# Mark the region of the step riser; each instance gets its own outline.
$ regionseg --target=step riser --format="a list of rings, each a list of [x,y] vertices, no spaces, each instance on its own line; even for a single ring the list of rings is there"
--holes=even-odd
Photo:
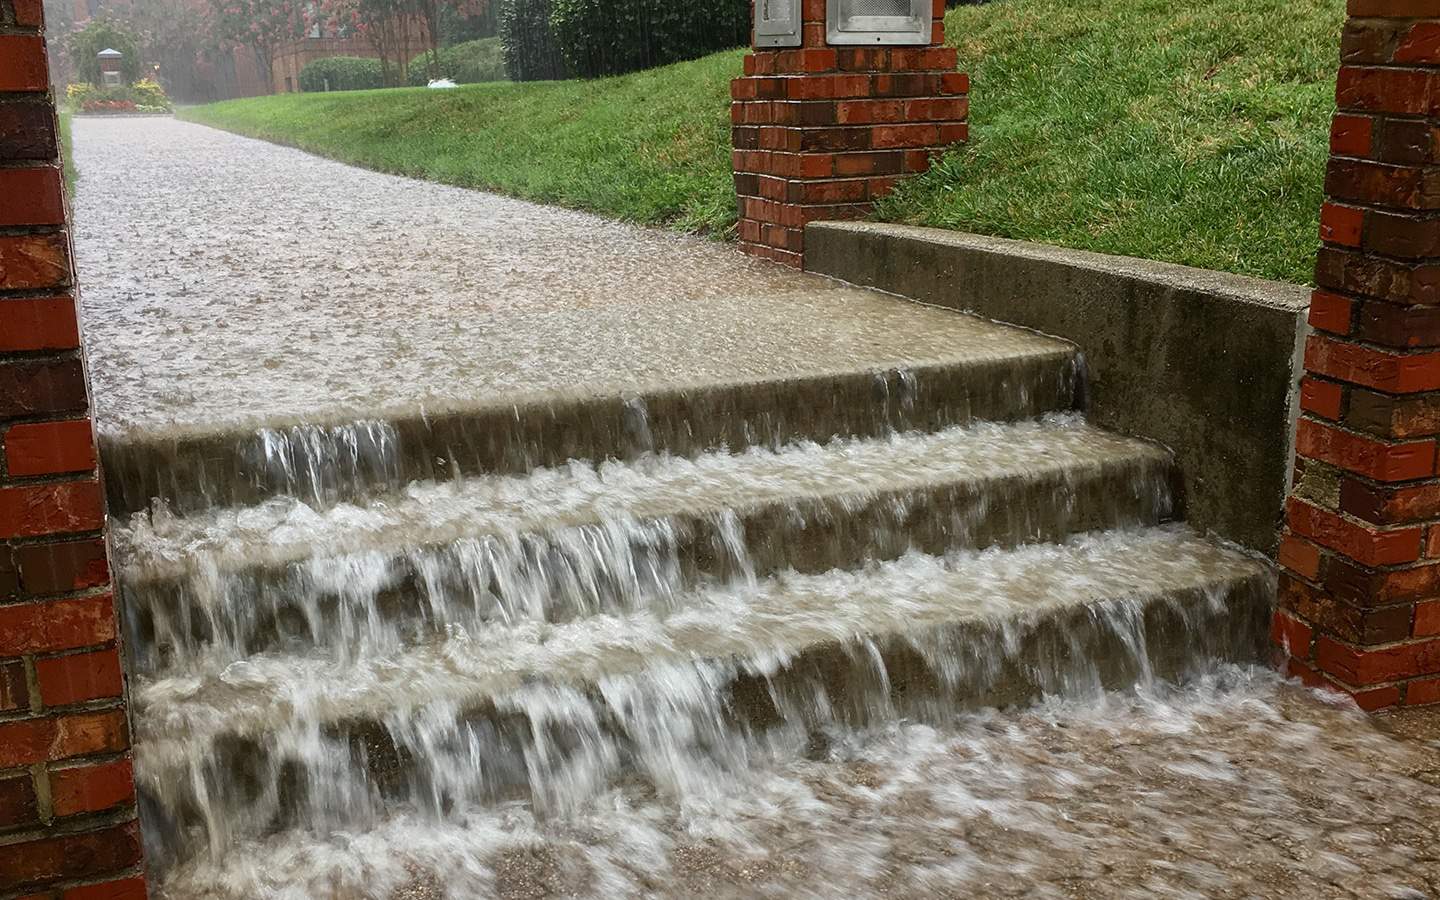
[[[909,430],[929,430],[981,420],[1012,421],[1074,408],[1077,379],[1075,358],[1067,351],[988,362],[933,366],[640,394],[632,398],[589,398],[387,416],[368,421],[306,424],[213,434],[103,435],[101,453],[112,515],[126,515],[148,509],[156,498],[177,511],[256,503],[270,496],[289,495],[323,506],[397,488],[413,480],[442,480],[481,473],[521,473],[575,459],[632,458],[648,450],[688,456],[724,447],[776,446],[802,440],[826,441],[835,436],[868,437]]]
[[[786,568],[811,573],[895,558],[911,549],[930,554],[1034,542],[1058,542],[1077,532],[1155,525],[1175,514],[1172,467],[1158,455],[1045,475],[936,486],[926,490],[770,504],[726,513],[638,520],[619,519],[539,533],[496,535],[407,551],[401,555],[371,554],[315,559],[276,568],[224,573],[201,569],[186,579],[148,580],[123,571],[121,580],[133,671],[139,674],[281,648],[305,652],[319,644],[338,659],[385,652],[453,625],[472,630],[496,621],[567,621],[588,615],[646,609],[669,612],[678,596],[705,581],[763,577]]]
[[[1022,619],[933,627],[908,634],[815,644],[785,660],[764,659],[677,664],[574,688],[534,683],[485,703],[395,710],[382,721],[350,721],[323,727],[289,721],[261,738],[224,738],[222,746],[190,746],[184,755],[163,757],[141,739],[137,760],[155,861],[161,866],[208,846],[216,854],[230,842],[289,826],[355,828],[399,808],[441,818],[455,807],[521,798],[543,813],[563,813],[622,778],[638,778],[669,795],[717,787],[707,774],[747,768],[771,753],[813,752],[821,735],[912,718],[938,722],[961,709],[1023,703],[1045,694],[1077,696],[1160,678],[1181,678],[1218,661],[1257,662],[1263,655],[1273,584],[1268,574],[1255,574],[1207,590],[1189,589],[1158,597],[1065,607]]]

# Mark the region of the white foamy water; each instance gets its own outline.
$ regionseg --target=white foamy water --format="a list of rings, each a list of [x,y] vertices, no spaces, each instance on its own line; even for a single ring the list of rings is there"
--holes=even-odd
[[[390,654],[361,653],[354,662],[282,653],[138,680],[131,698],[137,713],[137,778],[174,818],[169,842],[181,847],[203,838],[213,852],[288,820],[325,830],[381,820],[398,802],[442,821],[469,801],[523,796],[538,810],[571,812],[628,776],[678,798],[713,791],[711,773],[743,771],[782,748],[791,755],[817,732],[912,715],[927,717],[992,697],[1012,702],[1043,693],[1091,696],[1109,684],[1153,681],[1156,664],[1172,669],[1192,659],[1254,658],[1259,614],[1270,583],[1266,567],[1178,528],[1087,535],[1066,543],[936,557],[912,554],[893,563],[716,586],[686,599],[665,617],[651,610],[558,623],[536,620],[467,632],[453,625],[448,639]]]
[[[661,517],[675,513],[749,508],[764,504],[847,494],[863,497],[954,481],[1032,477],[1054,472],[1080,476],[1103,465],[1165,461],[1167,454],[1155,446],[1090,428],[1079,415],[1056,415],[1041,421],[948,428],[935,433],[910,432],[879,440],[838,440],[830,444],[802,443],[775,450],[754,447],[738,454],[708,453],[693,459],[664,455],[628,462],[582,463],[514,477],[474,477],[455,482],[414,483],[400,496],[327,508],[284,496],[257,506],[210,509],[182,517],[160,512],[134,517],[114,532],[125,562],[125,576],[133,580],[173,577],[193,568],[231,569],[281,563],[318,555],[418,544],[437,544],[479,534],[530,531],[615,517]]]
[[[161,511],[134,517],[114,532],[133,630],[150,638],[136,649],[134,664],[142,670],[191,665],[202,655],[232,660],[279,646],[321,645],[346,658],[362,657],[458,627],[472,630],[493,621],[558,620],[635,609],[669,610],[698,578],[747,579],[785,565],[818,570],[896,555],[913,546],[934,550],[1055,537],[1099,525],[1145,525],[1161,521],[1171,509],[1169,456],[1158,447],[1102,433],[1069,416],[1007,426],[987,424],[868,440],[849,440],[686,458],[669,456],[537,470],[525,477],[477,477],[449,483],[415,483],[403,494],[360,505],[314,506],[286,497],[252,507],[218,509],[182,517]]]
[[[288,832],[200,856],[177,869],[160,892],[169,898],[373,898],[379,900],[482,897],[800,897],[1335,898],[1422,898],[1440,889],[1440,747],[1391,738],[1358,712],[1282,683],[1268,671],[1223,669],[1184,688],[1162,686],[1078,701],[1053,700],[1025,712],[964,714],[930,725],[904,724],[840,737],[805,757],[760,761],[750,771],[710,773],[710,788],[676,800],[641,785],[612,787],[565,816],[538,818],[524,803],[458,809],[443,823],[399,808],[370,826],[333,832]]]

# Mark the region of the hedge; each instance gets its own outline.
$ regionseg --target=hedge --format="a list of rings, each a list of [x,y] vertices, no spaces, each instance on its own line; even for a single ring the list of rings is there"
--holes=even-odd
[[[502,0],[499,16],[505,68],[511,79],[517,81],[555,80],[569,77],[570,71],[558,46],[551,26],[552,0]]]
[[[682,4],[668,0],[553,0],[551,23],[554,39],[571,70],[582,78],[614,75],[695,58],[717,50],[748,44],[750,24],[750,0],[688,0]]]
[[[384,79],[381,64],[378,59],[351,57],[331,57],[312,61],[303,68],[299,77],[300,90],[307,92],[362,90],[384,87]]]

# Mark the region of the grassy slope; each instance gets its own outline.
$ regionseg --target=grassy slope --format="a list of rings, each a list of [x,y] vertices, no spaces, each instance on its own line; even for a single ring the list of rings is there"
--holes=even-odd
[[[59,122],[64,180],[67,191],[73,196],[77,174],[73,154],[72,117],[70,113],[62,112],[59,115]]]
[[[728,81],[739,68],[740,51],[731,51],[691,62],[602,81],[468,85],[448,90],[411,89],[282,96],[225,102],[183,111],[184,118],[295,146],[366,167],[590,210],[627,220],[707,231],[727,230],[734,222],[734,198],[729,173]]]
[[[961,51],[961,68],[974,74],[972,141],[881,206],[881,218],[1029,239],[1303,282],[1310,279],[1343,0],[1000,0],[950,12],[947,31]],[[732,227],[735,213],[729,170],[728,79],[739,72],[739,52],[726,52],[689,63],[603,81],[473,85],[449,91],[408,90],[258,98],[191,109],[186,117],[370,167],[576,207],[634,221],[721,233]]]
[[[1303,282],[1311,277],[1344,0],[1002,0],[991,6],[957,8],[947,20],[948,32],[961,51],[961,68],[973,72],[972,143],[881,206],[880,216],[891,220],[967,230]]]

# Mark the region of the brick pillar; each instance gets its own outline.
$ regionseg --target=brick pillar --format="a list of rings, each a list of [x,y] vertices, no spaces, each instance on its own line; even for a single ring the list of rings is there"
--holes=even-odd
[[[968,76],[956,71],[957,51],[942,45],[944,0],[934,0],[931,41],[928,47],[832,47],[826,45],[825,0],[803,0],[802,46],[789,50],[756,50],[744,58],[744,77],[732,81],[733,170],[740,207],[740,246],[749,253],[796,266],[803,265],[803,226],[815,220],[861,218],[870,211],[872,201],[888,193],[900,176],[927,170],[932,154],[967,138]]]
[[[1288,503],[1275,640],[1287,648],[1290,671],[1350,693],[1366,708],[1440,702],[1440,479],[1437,475],[1437,439],[1440,435],[1440,0],[1349,0],[1332,133],[1314,298],[1297,433],[1297,485]]]
[[[145,896],[117,624],[104,539],[105,522],[78,330],[67,209],[60,167],[54,102],[49,90],[40,0],[0,0],[0,897],[126,900]]]

